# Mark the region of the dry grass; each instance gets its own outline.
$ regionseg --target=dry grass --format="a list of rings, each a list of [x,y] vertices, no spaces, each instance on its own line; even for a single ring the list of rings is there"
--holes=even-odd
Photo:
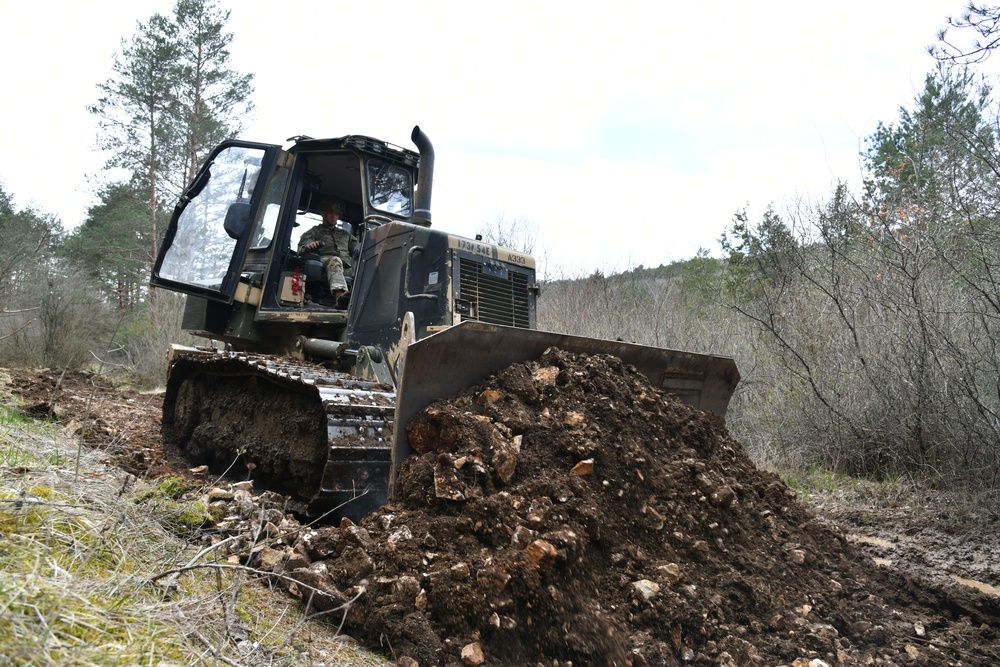
[[[122,471],[101,464],[98,453],[84,450],[79,476],[75,475],[77,444],[52,426],[24,419],[8,397],[0,397],[0,665],[388,665],[387,661],[362,651],[337,636],[335,621],[303,618],[302,605],[281,592],[269,590],[266,580],[249,571],[200,569],[187,571],[166,585],[154,582],[158,573],[188,565],[197,554],[210,561],[215,553],[194,537],[182,538],[184,525],[198,522],[202,509],[133,487],[135,481]]]

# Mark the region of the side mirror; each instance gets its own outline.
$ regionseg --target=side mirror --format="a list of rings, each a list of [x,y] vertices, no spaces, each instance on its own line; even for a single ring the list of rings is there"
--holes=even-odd
[[[239,240],[245,232],[250,221],[250,216],[251,208],[248,202],[237,201],[229,205],[223,227],[231,238]]]

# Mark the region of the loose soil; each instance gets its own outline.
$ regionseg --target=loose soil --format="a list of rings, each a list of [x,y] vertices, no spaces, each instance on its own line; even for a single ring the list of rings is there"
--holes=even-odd
[[[416,453],[404,463],[397,483],[401,498],[360,523],[304,528],[282,512],[281,498],[271,493],[256,497],[259,511],[212,527],[216,531],[272,535],[265,548],[232,549],[315,610],[332,610],[349,601],[345,631],[369,646],[390,653],[400,665],[810,665],[1000,665],[999,524],[987,513],[965,521],[904,508],[843,505],[831,496],[804,503],[777,476],[757,469],[719,419],[697,411],[650,387],[644,378],[613,357],[573,355],[552,350],[538,360],[513,366],[458,396],[439,401],[412,420],[407,431]],[[158,397],[112,387],[97,376],[66,374],[52,403],[58,374],[8,371],[33,415],[56,415],[132,473],[147,477],[189,474],[190,463],[160,443]],[[952,577],[980,583],[979,589]]]

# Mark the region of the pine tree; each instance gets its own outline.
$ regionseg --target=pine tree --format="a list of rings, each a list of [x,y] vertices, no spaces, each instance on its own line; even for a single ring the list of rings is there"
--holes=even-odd
[[[122,183],[107,185],[100,193],[100,202],[89,209],[86,220],[66,238],[62,249],[65,255],[83,266],[102,288],[109,300],[115,303],[119,310],[129,310],[140,303],[151,264],[149,235],[151,230],[145,219],[141,193],[137,193],[133,185]]]
[[[140,23],[131,41],[122,40],[122,53],[114,56],[112,77],[97,86],[102,95],[88,110],[99,117],[98,147],[111,153],[105,167],[122,169],[130,174],[132,180],[143,185],[147,192],[147,208],[150,222],[155,225],[159,182],[173,167],[166,158],[170,152],[170,145],[176,142],[173,126],[167,120],[175,114],[176,102],[171,84],[176,77],[178,55],[176,25],[157,13],[146,24]]]
[[[251,109],[252,74],[241,74],[230,68],[228,47],[234,35],[223,31],[231,13],[219,9],[214,0],[178,0],[170,18],[156,14],[146,23],[138,23],[136,34],[129,40],[123,40],[121,53],[114,56],[111,78],[98,86],[101,96],[90,109],[99,119],[98,147],[111,152],[106,167],[124,169],[129,175],[129,188],[143,203],[148,216],[150,257],[156,258],[157,211],[171,206],[194,175],[198,167],[215,145],[241,131],[241,121]]]
[[[228,47],[234,35],[223,31],[231,12],[219,10],[213,0],[178,0],[174,10],[177,33],[177,66],[174,84],[175,110],[174,118],[180,150],[178,157],[183,164],[181,187],[190,182],[211,149],[220,142],[237,134],[242,130],[241,119],[254,108],[250,101],[253,74],[241,74],[230,68]]]

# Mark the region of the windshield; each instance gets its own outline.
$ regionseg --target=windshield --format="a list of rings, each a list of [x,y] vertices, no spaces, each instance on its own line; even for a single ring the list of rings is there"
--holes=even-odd
[[[371,205],[382,211],[404,217],[409,217],[411,213],[412,187],[412,179],[410,171],[391,162],[382,160],[369,160],[367,167],[368,188]]]
[[[249,202],[258,178],[265,150],[243,147],[230,147],[220,152],[206,167],[208,173],[199,176],[199,181],[208,180],[188,203],[179,216],[175,235],[165,253],[158,274],[160,278],[216,290],[220,289],[230,267],[238,240],[249,222]]]

